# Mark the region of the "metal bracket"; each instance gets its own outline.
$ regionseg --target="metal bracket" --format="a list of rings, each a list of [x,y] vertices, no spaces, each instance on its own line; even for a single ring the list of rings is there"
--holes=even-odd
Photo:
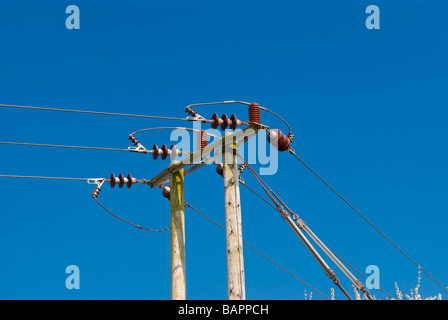
[[[91,195],[94,199],[96,199],[101,191],[101,187],[105,181],[105,179],[103,178],[90,178],[92,179],[88,179],[87,182],[89,184],[95,184],[97,185]]]
[[[132,152],[145,153],[150,153],[150,151],[145,148],[141,143],[138,143],[136,147],[128,147],[128,150]]]
[[[88,184],[96,184],[97,186],[97,187],[101,188],[101,187],[105,181],[107,179],[101,178],[89,178],[87,181]]]

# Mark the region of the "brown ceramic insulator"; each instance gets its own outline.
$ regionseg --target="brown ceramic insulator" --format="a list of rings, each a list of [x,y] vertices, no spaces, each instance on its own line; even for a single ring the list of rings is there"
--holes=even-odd
[[[231,122],[230,127],[233,131],[234,130],[237,128],[238,124],[238,120],[235,114],[232,114],[230,118]]]
[[[169,150],[165,144],[163,144],[161,148],[162,149],[162,153],[161,157],[163,161],[164,160],[168,157],[169,151]]]
[[[259,105],[256,103],[251,103],[249,106],[249,122],[253,122],[261,124],[261,120],[260,109]]]
[[[218,164],[217,164],[216,168],[216,172],[221,176],[223,176],[223,167],[222,163]]]
[[[159,155],[159,149],[156,143],[155,145],[154,143],[153,148],[153,153],[152,155],[154,160],[158,160],[157,159]]]
[[[130,188],[131,188],[131,187],[133,184],[133,179],[131,175],[132,174],[128,174],[127,177],[127,181],[128,179],[127,183],[127,187]]]
[[[124,184],[124,179],[125,179],[123,174],[121,172],[119,175],[119,182],[118,184],[119,188],[122,188]]]
[[[290,142],[291,142],[287,136],[282,133],[278,140],[278,151],[284,151],[288,150],[290,146]]]
[[[169,188],[163,188],[162,190],[162,194],[164,198],[169,199],[170,199],[170,192]]]
[[[281,130],[277,129],[274,129],[270,131],[273,132],[275,132],[277,136],[276,141],[273,141],[271,142],[270,134],[267,135],[267,138],[268,142],[274,145],[274,147],[276,147],[278,151],[284,151],[288,150],[291,141],[290,140]]]
[[[112,173],[110,177],[110,184],[111,188],[115,188],[114,187],[116,184],[116,177],[114,173]]]
[[[228,116],[225,114],[223,114],[221,118],[223,122],[222,122],[221,126],[221,130],[224,130],[222,131],[226,130],[227,126],[229,125]]]
[[[203,150],[208,144],[208,136],[206,131],[204,130],[200,130],[197,135],[197,151]]]
[[[214,113],[211,120],[214,121],[211,123],[211,127],[214,129],[217,129],[219,125],[219,117],[217,113]]]

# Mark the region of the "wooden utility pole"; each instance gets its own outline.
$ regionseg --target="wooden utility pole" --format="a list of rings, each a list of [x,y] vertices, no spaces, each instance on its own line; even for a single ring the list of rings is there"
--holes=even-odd
[[[231,146],[223,144],[223,174],[225,197],[225,208],[227,265],[228,300],[245,300],[245,279],[243,255],[242,227],[241,218],[241,209],[239,187],[239,179],[237,151],[237,145],[235,140]]]
[[[245,299],[245,279],[242,242],[241,211],[239,189],[239,176],[236,149],[257,133],[258,125],[254,124],[242,130],[233,132],[214,142],[204,147],[200,152],[196,152],[181,160],[172,162],[170,166],[146,183],[153,188],[170,182],[171,234],[171,299],[186,299],[185,252],[183,182],[184,176],[223,156],[223,172],[225,192],[226,243],[227,251],[228,300]],[[221,147],[222,151],[215,153]],[[207,157],[207,162],[201,160]],[[191,168],[184,171],[187,166]]]
[[[171,300],[186,300],[186,279],[185,256],[185,233],[184,210],[184,171],[182,169],[172,174],[170,178],[170,220],[171,242]]]

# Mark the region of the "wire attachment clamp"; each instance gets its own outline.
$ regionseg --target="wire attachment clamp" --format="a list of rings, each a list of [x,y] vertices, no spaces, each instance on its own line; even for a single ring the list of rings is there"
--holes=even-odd
[[[105,181],[105,179],[103,178],[89,178],[87,181],[88,184],[95,184],[97,185],[91,195],[94,199],[96,199],[100,192],[102,186]]]

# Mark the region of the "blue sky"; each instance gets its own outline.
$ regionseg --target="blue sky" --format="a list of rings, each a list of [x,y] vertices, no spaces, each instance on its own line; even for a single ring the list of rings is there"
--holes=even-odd
[[[444,1],[275,1],[189,1],[74,1],[1,1],[0,6],[0,103],[34,106],[184,117],[184,107],[190,103],[229,100],[256,102],[281,114],[291,125],[296,138],[292,146],[301,157],[389,237],[444,285],[448,285],[446,228],[447,224],[447,99],[448,49],[445,23],[448,6]],[[84,182],[10,179],[2,178],[0,186],[1,213],[0,240],[0,299],[170,299],[169,233],[153,234],[132,228],[108,215],[90,197],[93,187]],[[363,272],[369,264],[380,268],[380,286],[394,296],[394,281],[407,294],[416,285],[418,269],[290,155],[281,153],[278,173],[264,179],[332,250]],[[128,134],[138,129],[166,125],[185,125],[179,122],[1,108],[0,141],[7,141],[128,148]],[[0,149],[0,174],[34,175],[68,177],[107,177],[120,172],[148,180],[166,167],[166,162],[152,160],[150,155],[103,151],[59,149],[2,145]],[[332,283],[278,214],[242,187],[243,239],[329,296]],[[225,233],[190,209],[186,213],[187,299],[226,299]],[[169,204],[159,191],[139,184],[129,189],[111,189],[104,185],[99,200],[112,211],[147,228],[163,228],[169,225]],[[309,288],[245,246],[246,291],[248,299],[302,299]],[[223,185],[214,167],[205,167],[185,178],[185,200],[217,221],[224,224]],[[196,109],[208,119],[214,111],[247,119],[246,106],[219,106]],[[72,3],[80,7],[81,21],[80,30],[65,29],[65,8]],[[372,3],[381,9],[381,30],[367,30],[365,8]],[[65,289],[65,267],[77,264],[81,274],[79,291]],[[138,139],[146,146],[169,144],[169,132],[143,133]],[[419,292],[425,297],[445,292],[424,275]],[[275,117],[262,113],[262,121],[272,128],[285,129]],[[243,175],[249,186],[261,190],[247,170]],[[351,284],[331,265],[352,296]],[[383,300],[386,296],[377,290],[371,292]],[[336,299],[345,299],[336,287]],[[313,299],[323,298],[313,291]]]

